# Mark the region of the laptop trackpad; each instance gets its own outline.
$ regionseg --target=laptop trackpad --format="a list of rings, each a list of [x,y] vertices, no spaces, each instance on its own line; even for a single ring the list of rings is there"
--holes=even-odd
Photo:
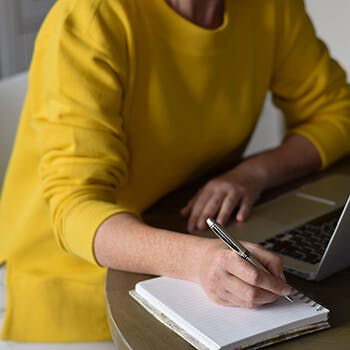
[[[298,196],[296,193],[288,193],[272,200],[259,206],[255,207],[252,214],[259,217],[279,223],[288,228],[303,223],[331,211],[335,209],[335,206]]]
[[[344,204],[347,199],[349,193],[350,183],[350,176],[342,174],[332,174],[324,177],[318,180],[300,187],[298,191],[299,193],[316,198],[322,199],[333,202],[339,206]]]

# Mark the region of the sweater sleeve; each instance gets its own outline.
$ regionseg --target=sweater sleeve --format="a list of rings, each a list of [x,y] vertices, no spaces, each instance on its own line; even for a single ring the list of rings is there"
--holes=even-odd
[[[305,11],[304,4],[302,0],[288,0],[281,2],[276,1],[280,7],[276,17],[277,21],[276,60],[271,86],[274,101],[277,107],[281,108],[285,116],[288,133],[296,133],[302,135],[311,141],[318,151],[322,161],[322,169],[350,152],[350,87],[346,82],[346,75],[337,62],[330,57],[327,47],[316,36],[311,22]]]
[[[38,37],[30,77],[30,82],[33,128],[37,136],[41,154],[39,169],[44,195],[49,204],[55,236],[61,247],[67,251],[96,264],[93,248],[94,235],[102,222],[111,215],[129,210],[118,205],[116,198],[116,189],[126,181],[128,172],[128,154],[122,116],[123,94],[127,78],[127,66],[125,40],[121,27],[116,22],[113,39],[106,37],[98,23],[97,9],[92,6],[95,2],[66,1],[57,3],[47,19]],[[109,40],[113,40],[113,51],[108,49],[111,47]]]

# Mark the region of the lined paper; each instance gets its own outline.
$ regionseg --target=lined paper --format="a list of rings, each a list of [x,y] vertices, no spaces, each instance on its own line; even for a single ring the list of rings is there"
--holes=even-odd
[[[277,302],[254,309],[220,306],[209,300],[202,288],[195,283],[166,277],[159,277],[140,282],[136,285],[135,292],[178,324],[187,332],[211,349],[222,349],[233,344],[243,345],[250,342],[260,341],[276,334],[305,326],[309,324],[326,321],[329,310],[325,308],[296,291],[293,298],[295,302],[291,303],[281,297]]]

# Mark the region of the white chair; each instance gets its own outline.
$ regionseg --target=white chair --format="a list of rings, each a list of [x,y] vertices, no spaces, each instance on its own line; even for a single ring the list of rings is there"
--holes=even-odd
[[[2,184],[6,169],[13,145],[14,139],[16,132],[19,118],[27,87],[27,72],[24,72],[0,81],[0,189]]]

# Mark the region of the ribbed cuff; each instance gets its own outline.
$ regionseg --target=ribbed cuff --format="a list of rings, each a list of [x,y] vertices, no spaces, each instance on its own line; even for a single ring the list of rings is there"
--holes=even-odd
[[[316,148],[320,156],[322,164],[322,170],[344,156],[350,153],[350,146],[349,137],[345,130],[333,123],[324,121],[317,123],[303,124],[302,126],[289,130],[287,134],[298,134],[303,136],[309,140]]]

